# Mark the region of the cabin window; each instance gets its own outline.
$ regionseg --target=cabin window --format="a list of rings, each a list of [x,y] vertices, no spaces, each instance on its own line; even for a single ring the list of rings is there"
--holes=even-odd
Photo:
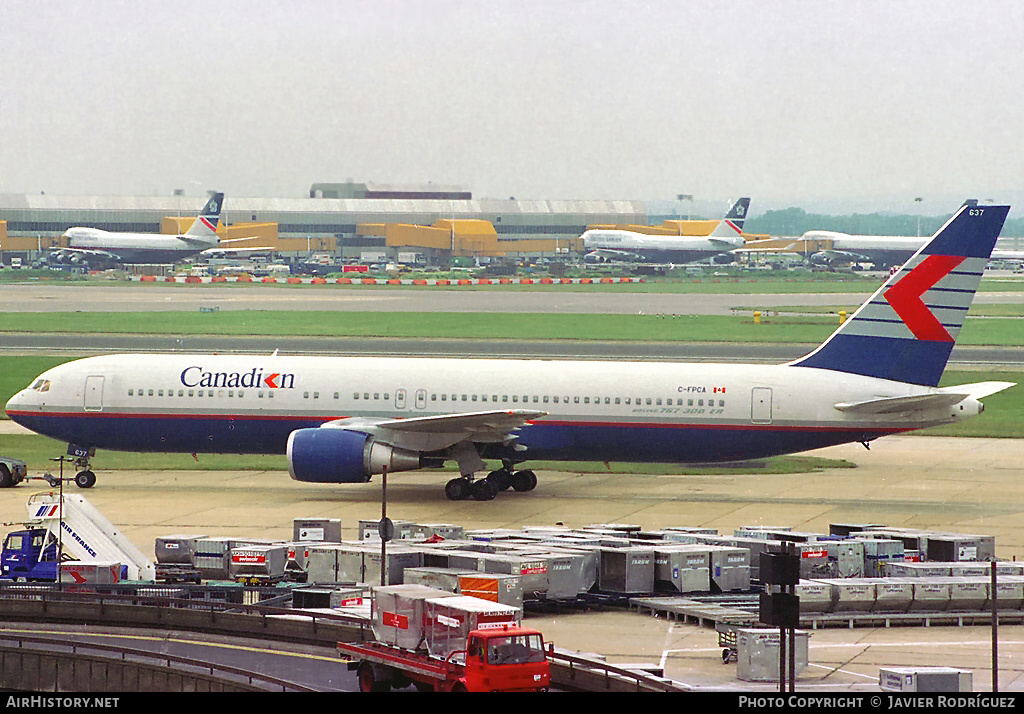
[[[589,404],[590,402],[590,398],[588,397],[584,397],[584,404]]]
[[[385,392],[383,396],[384,400],[389,400],[390,398],[390,394]]]
[[[579,396],[575,396],[573,399],[573,401],[575,404],[579,404],[580,402],[580,398]]]
[[[698,401],[698,405],[699,407],[703,407],[704,405],[704,401],[703,399],[699,399]]]
[[[358,400],[359,398],[359,394],[358,392],[354,392],[353,394],[353,398],[354,400]],[[261,395],[259,396],[262,396],[262,392]]]
[[[549,397],[545,395],[543,398],[543,403],[547,404],[548,402],[549,404]]]
[[[380,393],[374,393],[373,398],[375,400],[379,400],[380,398]]]
[[[128,396],[132,396],[134,395],[134,391],[133,389],[129,389],[128,392]]]
[[[512,397],[512,401],[516,403],[518,402],[518,395],[513,395]]]
[[[430,400],[433,401],[431,402],[437,401],[437,394],[431,394]]]
[[[441,401],[447,401],[447,394],[442,394],[441,397]]]
[[[719,400],[719,407],[725,407],[724,400]]]
[[[656,405],[660,406],[661,404],[662,406],[662,398],[657,398],[656,401]]]
[[[650,405],[652,404],[652,400],[651,398],[647,398],[646,401],[646,405]]]
[[[508,403],[508,395],[502,395],[502,402]]]
[[[335,392],[333,398],[336,400],[340,399],[339,398],[339,392]]]
[[[315,399],[319,399],[319,394],[318,392],[314,392],[313,394],[313,398]],[[230,393],[229,391],[229,395],[230,397]]]
[[[473,394],[471,398],[471,401],[476,402],[477,400],[477,395],[475,394]]]

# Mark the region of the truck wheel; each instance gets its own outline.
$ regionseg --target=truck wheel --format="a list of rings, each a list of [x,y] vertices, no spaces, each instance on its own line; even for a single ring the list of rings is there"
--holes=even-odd
[[[6,488],[13,487],[15,484],[14,480],[8,467],[4,464],[0,463],[0,488]]]
[[[375,667],[370,662],[363,662],[358,666],[357,675],[360,692],[389,692],[391,688],[390,680],[379,678]]]

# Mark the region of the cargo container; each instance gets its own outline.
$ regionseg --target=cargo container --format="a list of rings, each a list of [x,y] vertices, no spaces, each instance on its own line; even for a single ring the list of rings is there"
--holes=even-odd
[[[425,625],[426,602],[431,599],[437,600],[457,596],[453,593],[420,585],[401,584],[371,588],[371,628],[374,638],[377,642],[411,650],[419,649],[427,636]]]
[[[937,692],[956,693],[973,691],[972,674],[969,670],[965,670],[946,667],[880,667],[879,672],[879,689],[883,691],[906,693]]]
[[[341,519],[329,518],[295,518],[293,522],[293,542],[329,542],[338,543],[342,541],[341,532]]]
[[[778,630],[756,629],[738,629],[736,633],[737,655],[737,678],[743,681],[768,682],[780,681],[780,634]],[[808,647],[809,633],[797,629],[794,633],[794,643],[795,651],[792,655],[794,660],[795,673],[798,677],[808,664]]]
[[[707,546],[678,544],[655,545],[655,590],[683,593],[710,593],[710,551]]]
[[[86,585],[105,585],[116,584],[122,580],[124,566],[120,563],[105,561],[65,561],[60,564],[60,582],[65,584]]]
[[[239,548],[233,548],[230,552],[229,577],[234,581],[251,584],[273,584],[284,580],[288,554],[288,546],[284,544],[264,546],[247,546]]]
[[[598,585],[599,590],[606,593],[625,594],[646,594],[654,591],[654,564],[655,556],[653,548],[628,547],[630,548],[601,548],[600,553],[601,558]]]

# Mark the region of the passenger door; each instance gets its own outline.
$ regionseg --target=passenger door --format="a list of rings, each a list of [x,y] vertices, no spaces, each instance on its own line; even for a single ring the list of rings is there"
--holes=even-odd
[[[772,421],[772,388],[756,387],[752,389],[751,402],[751,421],[755,424],[770,424]]]
[[[88,376],[86,379],[84,395],[84,407],[85,411],[102,411],[103,398],[104,376]]]

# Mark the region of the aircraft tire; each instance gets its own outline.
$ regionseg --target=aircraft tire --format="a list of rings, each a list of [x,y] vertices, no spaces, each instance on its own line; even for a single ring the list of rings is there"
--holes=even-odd
[[[472,497],[478,501],[486,501],[493,500],[498,493],[498,489],[495,483],[487,479],[483,479],[473,483],[471,487]]]
[[[512,473],[504,469],[499,469],[489,473],[486,480],[494,484],[498,491],[508,490],[511,486]]]
[[[535,473],[531,470],[522,470],[513,474],[511,484],[513,489],[518,492],[525,492],[532,491],[536,486],[538,482]]]
[[[457,478],[448,481],[445,487],[445,494],[448,499],[454,501],[459,501],[464,500],[470,496],[470,484],[468,480],[464,478]]]
[[[78,487],[85,489],[92,488],[96,482],[96,475],[90,470],[84,470],[77,473],[75,477],[75,482]]]

